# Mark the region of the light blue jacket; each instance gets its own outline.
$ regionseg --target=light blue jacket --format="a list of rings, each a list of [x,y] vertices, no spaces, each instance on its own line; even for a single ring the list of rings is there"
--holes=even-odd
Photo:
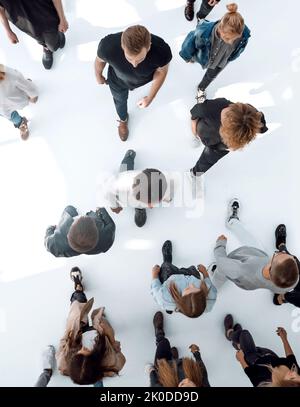
[[[189,276],[181,274],[172,274],[162,285],[158,278],[152,280],[151,287],[151,293],[154,299],[161,308],[168,311],[176,311],[176,305],[172,296],[169,290],[169,286],[171,282],[175,282],[176,286],[180,293],[191,284],[198,288],[201,288],[202,281],[193,276]],[[209,291],[208,292],[207,303],[206,307],[205,312],[210,312],[215,304],[217,296],[217,290],[212,283],[209,277],[208,277],[203,280],[206,284]]]

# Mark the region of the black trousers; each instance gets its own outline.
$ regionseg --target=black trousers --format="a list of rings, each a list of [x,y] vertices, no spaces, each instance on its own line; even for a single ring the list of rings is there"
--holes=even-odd
[[[191,266],[187,268],[180,268],[180,269],[171,263],[169,262],[164,262],[161,266],[160,270],[159,279],[162,284],[172,275],[176,274],[178,275],[182,274],[184,275],[193,276],[199,279],[200,279],[200,276],[198,271],[195,266]]]
[[[286,303],[290,303],[297,307],[300,307],[300,278],[299,281],[296,287],[291,291],[285,294],[284,293],[285,301]],[[286,246],[280,246],[280,251],[290,254]],[[299,272],[300,270],[300,263],[297,257],[295,256],[293,256],[297,264],[298,268]]]
[[[155,365],[157,365],[157,360],[161,359],[172,360],[172,356],[171,347],[169,340],[162,335],[157,337],[156,338],[156,346],[157,346],[155,355],[154,364]]]
[[[72,304],[75,300],[81,303],[86,303],[87,301],[87,299],[85,293],[82,291],[77,290],[75,291],[74,291],[72,295],[70,300]]]
[[[207,16],[211,11],[214,7],[215,6],[211,6],[208,4],[208,0],[202,0],[202,2],[199,11],[197,13],[197,18],[199,19],[203,19],[207,17]],[[189,2],[193,2],[193,3],[197,0],[188,0]]]
[[[266,355],[270,355],[278,357],[273,351],[266,348],[257,347],[254,341],[252,336],[248,330],[241,329],[231,333],[230,338],[233,343],[240,346],[241,349],[244,353],[246,362],[251,365],[255,364],[258,359]]]
[[[208,147],[205,147],[199,159],[196,164],[192,169],[193,174],[197,176],[197,173],[204,173],[208,170],[222,158],[230,152],[226,150],[219,150]]]
[[[199,89],[204,91],[210,84],[219,74],[223,69],[218,67],[217,67],[213,69],[209,68],[207,69],[205,74],[198,86],[198,90]]]
[[[53,32],[43,33],[41,37],[35,38],[39,44],[46,48],[52,52],[53,52],[57,51],[60,45],[60,40],[61,42],[59,30],[55,32]]]

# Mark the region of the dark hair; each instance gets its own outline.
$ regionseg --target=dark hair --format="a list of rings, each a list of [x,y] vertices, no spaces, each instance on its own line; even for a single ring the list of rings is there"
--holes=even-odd
[[[137,55],[141,52],[143,48],[150,49],[151,41],[151,35],[149,31],[143,26],[139,25],[135,25],[128,28],[122,33],[121,39],[121,43],[122,47],[126,49],[129,53],[133,55]]]
[[[72,225],[67,236],[70,247],[77,252],[81,253],[85,253],[95,248],[98,242],[99,237],[99,233],[95,221],[91,217],[87,216],[82,216],[75,220]]]
[[[290,257],[279,263],[274,262],[270,271],[271,281],[277,286],[281,288],[288,288],[294,285],[297,281],[299,277],[299,272],[297,264],[294,258]]]
[[[163,198],[166,192],[167,188],[167,181],[165,175],[160,171],[156,169],[146,169],[136,176],[134,180],[133,186],[135,197],[137,200],[142,202],[146,204],[152,204],[160,202]]]
[[[80,385],[90,385],[95,383],[99,380],[102,380],[106,372],[114,372],[116,375],[118,372],[114,367],[101,365],[103,361],[106,351],[106,337],[99,334],[95,342],[94,350],[88,355],[79,354],[77,353],[72,356],[69,363],[69,375],[73,382]]]

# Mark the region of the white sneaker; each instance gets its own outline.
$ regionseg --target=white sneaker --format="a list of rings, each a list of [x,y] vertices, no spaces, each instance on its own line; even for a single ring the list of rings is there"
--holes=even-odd
[[[227,217],[226,224],[230,222],[232,219],[236,219],[239,220],[241,204],[238,198],[232,198],[228,204],[228,213]]]
[[[151,363],[149,363],[145,365],[145,373],[148,375],[150,375],[151,371],[155,370],[154,365]]]
[[[205,90],[198,89],[197,91],[197,95],[196,97],[197,103],[203,103],[206,99],[206,94]]]
[[[202,145],[201,138],[200,140],[199,136],[196,136],[192,135],[191,144],[193,148],[197,148],[201,146]]]
[[[48,345],[46,349],[43,351],[42,356],[42,366],[43,370],[47,369],[48,370],[52,370],[53,372],[55,365],[55,349],[53,345]]]

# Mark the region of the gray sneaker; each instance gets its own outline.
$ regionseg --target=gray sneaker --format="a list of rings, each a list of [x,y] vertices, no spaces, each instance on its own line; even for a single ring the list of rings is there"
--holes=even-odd
[[[45,348],[42,354],[42,366],[43,370],[52,370],[53,372],[55,365],[55,349],[53,345],[48,345],[46,349]]]

